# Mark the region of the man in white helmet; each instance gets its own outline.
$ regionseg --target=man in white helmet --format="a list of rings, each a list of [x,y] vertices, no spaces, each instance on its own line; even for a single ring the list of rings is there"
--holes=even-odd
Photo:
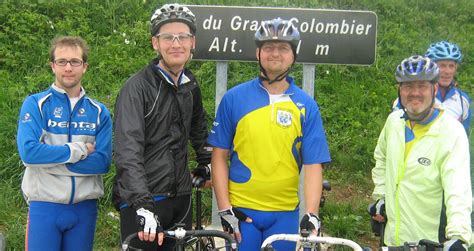
[[[424,239],[444,244],[444,250],[467,250],[471,236],[470,216],[471,212],[471,193],[469,143],[462,125],[446,112],[436,107],[435,100],[438,84],[439,68],[430,58],[416,55],[403,60],[396,71],[401,109],[390,114],[380,135],[374,154],[376,165],[371,172],[375,186],[372,197],[377,201],[371,209],[374,220],[387,223],[384,233],[384,245],[389,246],[400,246],[407,242],[417,242]],[[386,218],[382,214],[385,208]]]
[[[176,242],[171,239],[163,240],[163,229],[169,229],[177,223],[184,223],[187,229],[191,228],[192,220],[191,195],[193,181],[198,182],[209,178],[210,151],[207,151],[206,140],[208,136],[206,114],[202,104],[201,92],[195,77],[185,66],[191,58],[195,43],[196,22],[194,14],[186,7],[178,4],[165,4],[154,12],[151,18],[152,45],[158,56],[150,64],[128,79],[118,95],[115,108],[115,159],[117,174],[114,186],[114,204],[120,212],[122,240],[130,234],[138,232],[139,240],[132,241],[131,246],[145,250],[171,250]],[[187,164],[189,157],[187,149],[190,140],[197,156],[198,168],[193,170],[194,178],[190,174]]]

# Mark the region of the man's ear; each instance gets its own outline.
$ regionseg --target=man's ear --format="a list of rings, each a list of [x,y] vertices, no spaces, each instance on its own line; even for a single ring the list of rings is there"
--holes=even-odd
[[[159,46],[159,42],[157,37],[156,36],[152,36],[152,42],[151,40],[153,48],[155,51],[159,51],[160,47]]]
[[[55,66],[54,62],[50,62],[50,66],[52,70],[53,73],[55,73]]]
[[[88,67],[88,63],[84,62],[83,65],[83,75],[85,73]]]
[[[260,60],[259,56],[260,58],[260,54],[259,51],[260,53],[260,48],[257,48],[256,51],[256,56],[257,60]]]

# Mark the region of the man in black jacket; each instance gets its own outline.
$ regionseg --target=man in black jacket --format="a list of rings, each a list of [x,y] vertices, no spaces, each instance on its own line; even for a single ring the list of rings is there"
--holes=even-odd
[[[187,228],[191,228],[192,218],[191,199],[192,183],[209,177],[210,150],[205,145],[208,136],[206,114],[203,107],[200,89],[195,78],[185,65],[191,58],[195,42],[196,27],[194,14],[186,7],[178,4],[166,4],[154,12],[151,18],[152,46],[159,56],[147,66],[127,80],[117,98],[115,109],[115,159],[117,175],[114,185],[114,204],[120,211],[122,241],[130,234],[137,232],[140,240],[130,243],[133,247],[148,250],[171,250],[175,241],[169,240],[163,241],[163,229],[169,229],[177,223],[185,223]],[[196,151],[198,166],[191,175],[187,167],[188,157],[187,145],[189,140]]]

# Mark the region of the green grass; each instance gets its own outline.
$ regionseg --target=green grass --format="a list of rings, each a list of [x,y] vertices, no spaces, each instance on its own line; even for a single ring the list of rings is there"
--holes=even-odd
[[[377,54],[375,64],[367,67],[323,65],[316,66],[315,98],[320,106],[333,161],[326,169],[324,176],[332,182],[333,191],[328,193],[328,201],[322,212],[328,235],[349,238],[362,243],[372,243],[374,239],[369,230],[369,222],[365,212],[372,186],[370,178],[370,171],[374,164],[372,154],[379,133],[390,110],[391,102],[397,97],[394,85],[394,69],[401,59],[415,53],[423,54],[430,43],[444,39],[456,42],[460,45],[465,56],[458,75],[461,88],[474,98],[474,87],[472,77],[474,73],[474,17],[471,12],[474,7],[474,2],[470,0],[423,0],[415,2],[407,0],[394,1],[390,0],[316,0],[312,1],[264,0],[239,1],[207,0],[203,1],[179,1],[191,4],[212,4],[340,9],[374,11],[378,16]],[[23,168],[16,149],[16,128],[18,112],[23,99],[28,95],[46,89],[54,79],[48,65],[48,42],[57,35],[79,35],[87,40],[91,48],[89,67],[83,82],[88,94],[102,102],[113,112],[116,95],[127,78],[148,63],[155,53],[151,49],[147,23],[151,12],[166,1],[98,0],[86,1],[2,1],[0,11],[0,128],[0,231],[6,235],[8,250],[23,250],[27,208],[20,191],[20,185]],[[113,165],[111,171],[105,178],[106,196],[100,200],[100,212],[97,224],[94,250],[110,250],[118,247],[119,240],[118,221],[109,215],[110,211],[116,214],[110,203],[112,182],[115,172]],[[205,108],[210,116],[209,125],[212,121],[215,107],[215,62],[191,62],[189,66],[201,84]],[[258,72],[258,65],[254,63],[230,62],[228,76],[230,87],[254,77]],[[204,221],[210,221],[210,192],[205,193]],[[302,66],[297,64],[292,74],[300,84],[302,76]]]

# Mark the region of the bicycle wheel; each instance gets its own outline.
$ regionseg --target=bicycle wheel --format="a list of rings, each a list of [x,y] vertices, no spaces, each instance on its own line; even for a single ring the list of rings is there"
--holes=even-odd
[[[185,250],[188,251],[205,251],[218,250],[217,248],[216,250],[215,242],[213,237],[191,237],[186,241]]]

